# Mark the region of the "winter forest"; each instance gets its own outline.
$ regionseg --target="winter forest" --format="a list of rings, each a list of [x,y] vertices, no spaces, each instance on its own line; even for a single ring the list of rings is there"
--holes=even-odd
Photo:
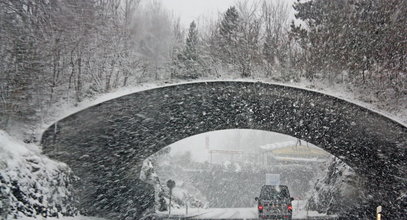
[[[109,151],[110,136],[106,135],[94,143],[96,150],[107,149],[100,160],[84,153],[57,152],[57,157],[69,159],[76,167],[49,158],[39,140],[45,127],[55,123],[53,145],[57,138],[57,118],[70,110],[121,90],[139,88],[147,84],[166,85],[196,81],[256,81],[302,87],[307,90],[334,91],[340,99],[342,94],[351,95],[356,104],[363,103],[385,115],[402,119],[391,128],[367,117],[362,119],[371,122],[359,133],[352,133],[350,129],[338,135],[339,139],[344,135],[362,136],[372,131],[384,144],[397,139],[401,151],[386,149],[361,156],[354,161],[385,161],[384,167],[396,167],[392,178],[402,183],[405,163],[397,167],[397,161],[405,161],[404,129],[407,119],[407,0],[237,0],[226,9],[212,16],[203,16],[183,24],[179,15],[169,9],[159,0],[0,0],[0,218],[43,215],[57,217],[62,215],[73,216],[78,214],[116,219],[138,219],[147,208],[140,208],[143,199],[116,198],[118,191],[128,193],[136,187],[141,192],[146,184],[140,182],[140,168],[145,179],[156,185],[155,192],[165,206],[169,193],[162,183],[169,178],[177,180],[179,188],[190,192],[179,191],[180,196],[174,196],[174,204],[181,206],[188,203],[179,198],[183,196],[196,203],[194,208],[204,208],[204,202],[212,208],[256,206],[252,193],[258,191],[267,172],[282,173],[282,179],[293,188],[291,192],[304,200],[312,193],[307,205],[316,211],[332,214],[357,210],[361,207],[376,208],[371,205],[368,185],[373,180],[361,176],[333,153],[322,166],[318,161],[280,163],[281,167],[260,167],[255,162],[241,167],[238,163],[226,165],[196,162],[189,154],[168,157],[170,150],[160,151],[142,148],[147,135],[151,140],[163,138],[153,129],[140,131],[139,137],[128,127],[111,129],[113,133],[129,137],[124,147],[135,147],[126,151]],[[250,101],[233,100],[243,108],[239,126],[257,117],[247,105],[257,94],[244,87],[252,96]],[[133,118],[122,117],[117,123],[151,124],[156,119],[135,111]],[[402,207],[406,200],[405,182],[402,187],[382,190],[398,196],[394,206]],[[95,188],[92,182],[107,173],[109,180],[96,186],[116,186],[111,189],[100,188],[82,194],[82,189]],[[234,121],[203,110],[202,127],[211,123],[210,118]],[[134,159],[137,149],[149,155],[157,154],[143,163]],[[318,125],[322,129],[346,129],[342,126],[328,128],[321,123],[309,123],[310,137]],[[180,137],[199,126],[189,125],[190,120],[185,120],[187,125],[178,132]],[[361,149],[382,145],[361,138]],[[185,125],[160,122],[168,131]],[[322,108],[320,118],[311,116],[307,120],[328,121]],[[347,109],[334,107],[328,116],[335,119],[335,113]],[[356,126],[355,122],[339,120],[332,123]],[[212,90],[211,98],[220,93],[234,90]],[[73,127],[63,131],[75,132],[87,130]],[[351,154],[356,152],[354,143],[348,143]],[[107,121],[102,115],[94,126],[105,125],[99,121]],[[89,197],[88,204],[79,201],[79,197]],[[236,188],[223,188],[243,180]],[[130,146],[133,137],[141,146]],[[80,144],[68,146],[82,150]],[[72,134],[72,141],[81,139]],[[78,207],[80,202],[90,208]],[[342,141],[332,138],[333,144]],[[94,172],[88,179],[85,173]],[[193,92],[185,96],[205,93]],[[343,196],[341,190],[351,193]],[[297,106],[285,105],[296,110]],[[107,160],[111,166],[104,167]],[[156,109],[159,115],[166,114]],[[281,121],[290,119],[281,116]],[[74,173],[75,168],[82,171]]]
[[[394,113],[406,108],[407,88],[407,0],[323,0],[299,1],[291,5],[281,1],[238,1],[215,18],[211,17],[191,22],[189,28],[182,27],[178,18],[158,1],[136,0],[55,0],[0,0],[0,129],[9,130],[22,126],[27,132],[43,120],[52,107],[65,103],[75,105],[83,100],[124,87],[133,86],[149,82],[173,82],[198,79],[230,79],[243,78],[265,80],[277,82],[309,82],[313,85],[339,86],[365,100]],[[296,20],[289,17],[293,7]]]

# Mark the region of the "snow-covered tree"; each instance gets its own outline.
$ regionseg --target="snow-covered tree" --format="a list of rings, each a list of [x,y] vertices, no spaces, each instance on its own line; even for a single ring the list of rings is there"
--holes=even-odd
[[[332,156],[326,163],[327,167],[326,171],[316,183],[313,190],[311,190],[311,196],[308,202],[308,209],[317,211],[323,213],[332,214],[349,215],[349,219],[352,215],[358,216],[359,213],[354,212],[358,210],[364,210],[370,204],[366,204],[368,195],[367,190],[363,190],[366,183],[364,178],[357,175],[352,168],[351,168],[339,159]]]
[[[294,3],[294,8],[297,12],[295,17],[302,20],[305,27],[298,25],[292,25],[292,34],[297,39],[304,50],[304,60],[308,78],[312,78],[321,74],[321,78],[326,78],[332,83],[339,80],[347,80],[353,83],[366,85],[371,84],[374,88],[382,83],[378,82],[388,81],[387,86],[400,96],[403,76],[407,71],[405,57],[401,54],[406,54],[405,38],[407,31],[406,25],[402,25],[406,19],[407,5],[406,1],[398,0],[387,1],[381,0],[358,0],[354,1],[346,0],[331,1],[317,0]],[[349,79],[344,78],[343,72],[349,72]]]
[[[215,53],[219,54],[217,56],[223,63],[234,65],[236,59],[239,35],[240,18],[236,7],[232,6],[233,7],[228,8],[219,24],[218,30],[219,30],[215,44],[218,49]]]
[[[33,0],[22,1],[0,0],[0,55],[2,59],[0,71],[0,127],[10,130],[24,122],[26,129],[30,129],[31,125],[39,121],[54,104],[64,102],[75,104],[90,96],[101,93],[108,92],[119,87],[154,79],[169,77],[166,70],[174,43],[175,33],[171,28],[174,21],[172,17],[162,5],[157,2],[140,4],[140,0],[115,0],[97,1],[93,0],[85,1],[74,0],[62,1]]]
[[[185,46],[182,52],[179,53],[176,58],[177,71],[176,75],[180,78],[189,79],[196,79],[203,74],[203,66],[202,60],[200,55],[201,47],[197,27],[194,20],[190,25],[185,43]]]

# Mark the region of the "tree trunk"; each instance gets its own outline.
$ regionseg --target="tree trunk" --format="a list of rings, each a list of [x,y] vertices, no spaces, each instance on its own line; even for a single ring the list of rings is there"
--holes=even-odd
[[[77,59],[78,67],[77,81],[76,86],[76,102],[80,102],[81,100],[82,83],[81,72],[82,74],[82,60],[81,58],[82,54],[83,53],[79,52],[79,58]]]

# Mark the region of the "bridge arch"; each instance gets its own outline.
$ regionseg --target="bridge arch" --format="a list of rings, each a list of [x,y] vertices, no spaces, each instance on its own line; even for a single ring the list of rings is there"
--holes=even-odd
[[[91,214],[117,213],[119,215],[133,206],[142,209],[152,204],[137,204],[124,199],[123,195],[134,198],[144,196],[137,188],[143,187],[134,175],[140,168],[143,160],[162,148],[187,137],[206,132],[228,129],[250,129],[270,131],[289,135],[314,144],[341,159],[359,174],[371,179],[372,189],[377,192],[376,199],[382,199],[384,203],[396,198],[402,190],[406,190],[406,164],[407,128],[400,124],[375,112],[335,97],[307,90],[284,86],[257,82],[217,81],[174,85],[138,92],[98,104],[62,119],[45,131],[42,138],[43,152],[53,158],[66,162],[81,179],[79,186],[81,206]]]

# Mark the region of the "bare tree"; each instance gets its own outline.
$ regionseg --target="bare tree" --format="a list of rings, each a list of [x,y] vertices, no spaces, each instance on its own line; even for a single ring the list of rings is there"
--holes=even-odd
[[[262,53],[264,58],[265,66],[266,76],[270,76],[274,72],[280,72],[284,71],[284,66],[290,64],[291,51],[291,47],[290,42],[288,37],[288,33],[289,9],[289,5],[282,1],[262,1],[262,15],[264,23],[264,35]]]

